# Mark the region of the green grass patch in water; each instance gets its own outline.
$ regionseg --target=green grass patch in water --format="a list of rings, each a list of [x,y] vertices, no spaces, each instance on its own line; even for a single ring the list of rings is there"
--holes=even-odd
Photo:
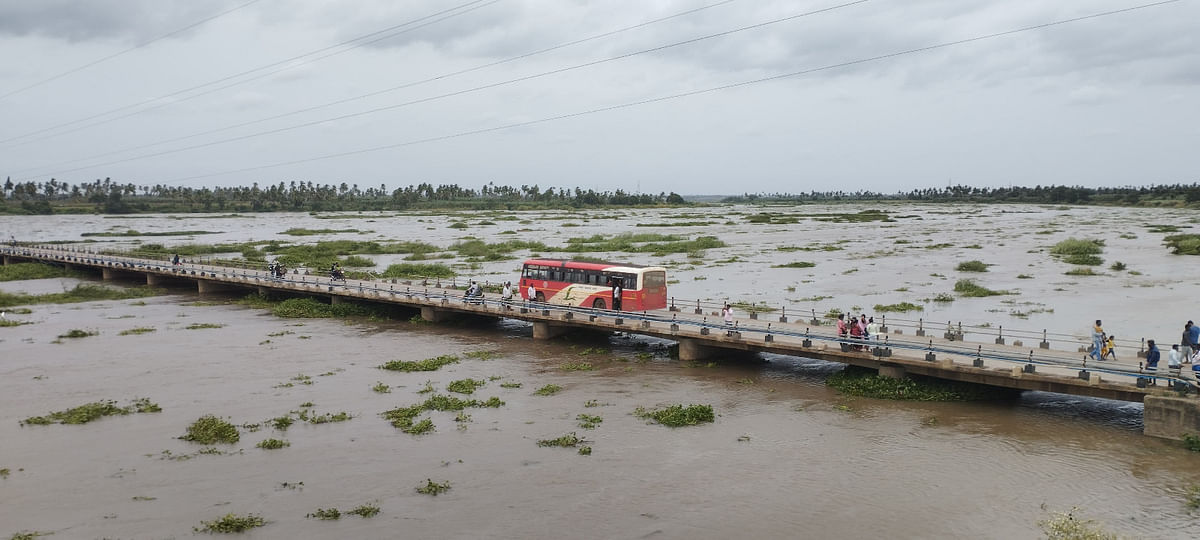
[[[455,380],[446,385],[446,390],[452,392],[463,394],[473,394],[476,389],[483,386],[487,383],[482,380],[469,379]]]
[[[227,421],[212,415],[207,415],[200,418],[188,427],[185,435],[179,438],[183,440],[207,445],[217,443],[233,444],[239,442],[240,436],[237,427]]]
[[[1164,242],[1170,249],[1172,254],[1181,255],[1200,255],[1200,234],[1181,234],[1179,235],[1171,235],[1164,238]]]
[[[992,290],[979,285],[972,280],[960,280],[955,283],[954,291],[966,297],[982,297],[1013,294],[1003,290]]]
[[[1004,389],[919,377],[900,379],[881,376],[871,369],[850,366],[826,379],[826,384],[844,394],[879,399],[921,401],[972,401],[996,399],[1009,394]]]
[[[283,440],[271,438],[268,438],[256,444],[257,448],[268,450],[281,449],[290,446],[290,442]]]
[[[437,483],[433,482],[431,479],[427,479],[426,485],[419,486],[415,489],[418,493],[427,495],[436,496],[451,489],[451,486],[449,482]]]
[[[542,439],[537,441],[537,445],[540,447],[575,447],[586,440],[579,437],[573,432],[553,439]]]
[[[57,336],[60,339],[75,339],[99,335],[99,332],[79,329],[72,329],[65,333]]]
[[[0,266],[0,282],[69,277],[74,277],[78,275],[77,273],[68,271],[64,268],[42,263],[16,263],[12,264]]]
[[[988,265],[987,264],[977,260],[973,260],[960,263],[956,266],[956,271],[973,272],[987,272]]]
[[[44,416],[30,417],[20,422],[21,425],[47,425],[56,423],[63,424],[84,424],[105,416],[121,416],[133,413],[146,413],[161,412],[161,408],[146,398],[141,398],[133,401],[131,405],[119,408],[113,400],[88,403],[62,411],[52,412]]]
[[[118,335],[120,336],[135,335],[139,335],[154,332],[157,330],[152,327],[138,327],[119,332]]]
[[[264,526],[266,522],[261,516],[254,514],[249,514],[245,516],[239,516],[233,513],[229,513],[213,521],[202,522],[200,527],[194,527],[194,532],[219,533],[238,533],[246,531],[250,529]]]
[[[909,302],[902,302],[900,303],[887,305],[879,304],[875,305],[874,308],[876,312],[898,312],[923,311],[923,307]]]
[[[457,363],[459,362],[459,357],[452,355],[442,355],[437,357],[416,361],[403,361],[399,360],[389,361],[378,368],[393,371],[409,372],[426,371],[435,371],[446,365]]]
[[[548,396],[553,395],[557,393],[562,390],[561,386],[553,384],[548,384],[534,391],[534,395],[543,396]]]
[[[680,427],[714,422],[715,417],[712,405],[688,405],[676,404],[663,409],[649,410],[639,407],[634,412],[635,416],[652,420],[660,424],[672,427]]]
[[[770,266],[773,268],[810,268],[815,267],[816,263],[805,261],[797,261],[795,262],[787,263],[775,265]]]
[[[105,300],[123,300],[137,298],[141,298],[166,294],[164,290],[153,288],[141,287],[118,289],[89,284],[80,284],[68,291],[36,295],[0,292],[0,307],[39,304],[56,304],[75,303]]]

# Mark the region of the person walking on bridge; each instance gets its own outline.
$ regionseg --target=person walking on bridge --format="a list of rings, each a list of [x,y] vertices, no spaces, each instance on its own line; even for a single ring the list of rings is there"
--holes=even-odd
[[[1195,325],[1190,319],[1185,325],[1181,342],[1181,351],[1185,359],[1190,359],[1193,353],[1200,349],[1200,326]]]
[[[1157,370],[1157,365],[1160,360],[1160,352],[1153,339],[1147,341],[1148,349],[1146,356],[1146,362],[1144,371],[1152,376],[1156,374]],[[1149,383],[1153,385],[1156,384],[1156,379],[1151,378]]]
[[[1092,333],[1092,349],[1089,354],[1097,361],[1103,360],[1102,354],[1102,350],[1104,346],[1105,338],[1105,333],[1102,327],[1102,320],[1096,320]]]

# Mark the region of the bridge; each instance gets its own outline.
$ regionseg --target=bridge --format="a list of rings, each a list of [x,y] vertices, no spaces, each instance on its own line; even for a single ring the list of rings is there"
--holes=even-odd
[[[1009,344],[1001,329],[991,343],[966,341],[962,327],[948,326],[942,336],[928,336],[924,321],[894,321],[870,341],[843,338],[819,319],[790,318],[784,313],[766,321],[755,311],[728,327],[713,313],[706,315],[701,301],[682,309],[673,299],[668,309],[637,313],[526,302],[504,302],[497,298],[466,300],[459,289],[435,283],[394,280],[350,280],[333,282],[329,278],[293,273],[279,279],[263,269],[234,267],[192,260],[176,265],[167,260],[100,253],[85,248],[44,245],[7,245],[0,248],[4,265],[20,262],[39,262],[61,266],[70,270],[98,272],[103,280],[136,280],[155,287],[180,286],[195,287],[200,295],[244,291],[316,297],[334,304],[352,302],[388,304],[418,311],[424,320],[435,322],[462,315],[515,319],[532,323],[533,339],[550,339],[574,330],[631,333],[678,342],[680,361],[701,361],[738,351],[805,357],[874,369],[884,376],[901,377],[911,374],[1011,389],[1041,391],[1144,403],[1144,434],[1178,440],[1184,433],[1200,433],[1200,401],[1195,396],[1195,386],[1180,372],[1144,373],[1139,363],[1120,362],[1089,363],[1080,343],[1058,335],[1067,347],[1079,347],[1074,351],[1051,348],[1044,330],[1037,348],[1027,348],[1018,340]],[[1009,337],[1023,334],[1009,330]]]

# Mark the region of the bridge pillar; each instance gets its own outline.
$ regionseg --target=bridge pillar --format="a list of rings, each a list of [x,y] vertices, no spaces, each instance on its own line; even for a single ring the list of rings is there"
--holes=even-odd
[[[1178,397],[1146,395],[1144,399],[1144,410],[1143,433],[1148,436],[1177,440],[1182,439],[1183,434],[1200,435],[1200,400],[1189,397]]]
[[[535,321],[533,324],[533,339],[546,340],[562,335],[567,331],[567,327],[554,325],[544,322]]]
[[[432,307],[422,306],[420,309],[420,315],[423,320],[430,322],[440,322],[449,318],[449,314],[443,311],[438,310]]]
[[[216,293],[227,292],[234,289],[231,287],[220,282],[201,279],[196,281],[198,289],[198,293],[201,295]]]
[[[163,277],[156,274],[150,273],[145,274],[146,280],[146,285],[149,287],[158,287],[163,284]]]
[[[904,366],[893,364],[880,364],[878,371],[878,375],[885,377],[896,379],[902,379],[906,378],[906,371]]]
[[[101,269],[102,273],[102,279],[105,281],[112,281],[115,277],[115,272],[112,268],[105,267]]]
[[[348,299],[342,296],[335,295],[331,295],[331,305],[338,305],[347,303],[351,302]]]
[[[6,255],[2,256],[3,261],[3,265],[7,266],[8,265],[13,264],[13,262],[11,262],[11,257],[7,256],[9,255]]]
[[[679,346],[679,359],[682,361],[695,361],[704,360],[716,355],[722,348],[703,345],[699,340],[683,338],[678,340]]]

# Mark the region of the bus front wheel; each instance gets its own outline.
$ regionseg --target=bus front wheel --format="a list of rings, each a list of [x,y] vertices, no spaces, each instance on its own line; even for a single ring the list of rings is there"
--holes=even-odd
[[[593,303],[593,308],[598,309],[602,309],[600,310],[606,309],[606,305],[604,300],[602,299],[595,299]]]

